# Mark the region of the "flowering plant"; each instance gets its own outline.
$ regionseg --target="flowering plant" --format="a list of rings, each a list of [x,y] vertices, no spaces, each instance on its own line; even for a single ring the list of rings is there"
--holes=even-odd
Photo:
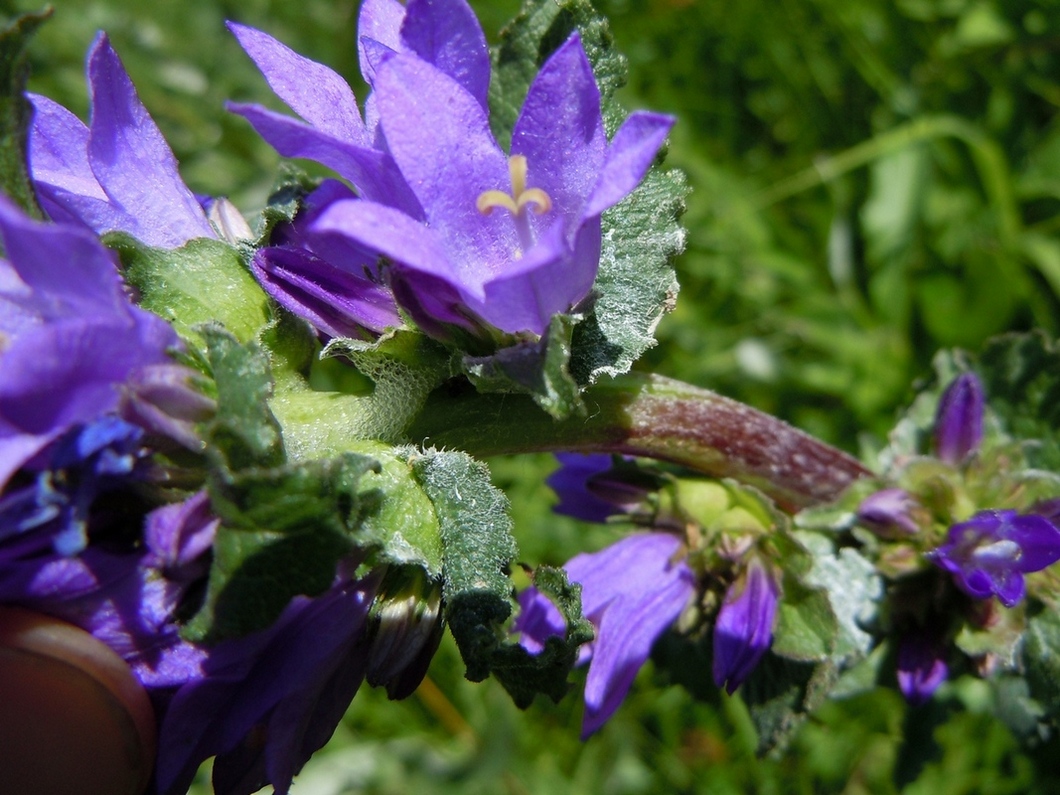
[[[677,293],[671,262],[683,249],[684,176],[661,165],[674,117],[622,108],[613,93],[625,64],[611,46],[604,22],[584,0],[530,1],[493,49],[465,0],[364,0],[358,19],[357,53],[368,95],[360,103],[344,78],[262,31],[231,21],[229,31],[295,116],[236,101],[228,105],[282,156],[314,161],[332,176],[285,179],[258,217],[247,219],[225,198],[195,196],[105,33],[88,50],[89,123],[13,78],[7,87],[0,262],[0,605],[30,609],[80,627],[118,655],[150,698],[158,750],[147,787],[157,793],[184,793],[209,757],[217,793],[249,793],[268,783],[283,794],[365,684],[399,700],[416,691],[448,630],[472,682],[494,677],[524,709],[541,694],[559,702],[585,664],[583,738],[603,730],[650,659],[699,696],[746,702],[762,751],[779,748],[825,698],[891,685],[917,706],[961,673],[1024,688],[1025,721],[1044,734],[1060,719],[1053,672],[1060,586],[1049,568],[1060,559],[1060,468],[1055,427],[1042,420],[1060,390],[1060,355],[1041,333],[1000,338],[980,355],[939,354],[936,384],[921,394],[876,459],[866,464],[763,412],[685,383],[632,371]],[[561,512],[624,534],[557,567],[527,563],[523,582],[507,501],[478,457],[544,451],[563,454],[550,482]],[[4,58],[16,64],[38,20],[25,16],[3,35]]]

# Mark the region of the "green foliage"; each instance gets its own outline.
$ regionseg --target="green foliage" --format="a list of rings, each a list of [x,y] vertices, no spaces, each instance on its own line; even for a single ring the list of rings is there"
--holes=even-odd
[[[32,110],[24,95],[28,73],[27,51],[28,45],[36,30],[50,15],[49,10],[41,13],[21,15],[0,31],[0,190],[15,201],[29,214],[40,217],[34,191],[28,176],[25,134],[30,122]]]
[[[139,291],[141,305],[171,322],[184,339],[198,343],[196,327],[208,322],[219,322],[242,342],[253,340],[271,319],[271,310],[267,296],[249,273],[238,251],[225,242],[205,238],[195,239],[176,249],[155,248],[142,244],[126,233],[111,233],[104,240],[120,253],[126,280]]]

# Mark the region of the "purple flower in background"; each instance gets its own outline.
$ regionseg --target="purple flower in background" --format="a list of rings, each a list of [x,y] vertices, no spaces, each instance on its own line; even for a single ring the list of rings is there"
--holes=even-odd
[[[630,536],[596,553],[577,555],[564,566],[570,580],[581,585],[583,614],[592,622],[596,633],[595,640],[583,648],[580,662],[590,661],[584,696],[586,707],[582,730],[583,739],[601,728],[622,702],[639,670],[648,658],[655,640],[678,618],[695,594],[695,577],[685,561],[679,558],[682,546],[681,539],[666,533],[653,532]],[[539,652],[549,636],[563,634],[565,625],[557,608],[543,595],[531,587],[520,595],[521,611],[515,628],[523,634],[520,643],[531,652]]]
[[[200,678],[188,682],[173,694],[161,723],[156,778],[160,795],[181,795],[187,791],[201,762],[214,755],[213,790],[220,795],[247,795],[270,783],[279,795],[287,793],[293,777],[313,753],[327,742],[365,677],[368,661],[367,619],[377,583],[376,577],[364,580],[343,580],[318,598],[295,597],[271,627],[241,638],[224,641],[211,649]]]
[[[774,576],[757,557],[751,557],[743,576],[729,587],[716,620],[713,635],[713,677],[716,685],[724,688],[731,695],[751,674],[771,645],[779,598],[779,590]]]
[[[600,214],[637,187],[674,121],[670,117],[647,113],[633,113],[608,144],[603,128],[598,88],[577,34],[550,57],[531,87],[513,133],[510,157],[501,151],[490,132],[486,104],[489,75],[488,49],[477,21],[463,0],[410,0],[407,9],[393,0],[374,0],[363,5],[360,21],[362,71],[373,90],[362,119],[350,88],[333,71],[297,55],[263,33],[236,25],[231,27],[276,92],[304,121],[253,106],[233,105],[283,155],[316,159],[349,180],[360,197],[333,201],[308,228],[310,236],[338,238],[374,259],[385,258],[389,264],[386,275],[396,301],[429,333],[444,336],[446,324],[475,331],[483,322],[505,332],[543,332],[554,314],[568,311],[588,294],[596,274],[601,248]],[[303,268],[304,280],[320,282],[320,262],[299,263],[288,257],[287,273]]]
[[[643,502],[649,491],[647,484],[634,482],[633,478],[624,476],[615,466],[614,457],[608,454],[595,454],[559,453],[555,455],[561,466],[547,478],[546,482],[558,496],[560,500],[553,510],[557,513],[586,521],[604,523],[610,517],[630,512]]]
[[[948,667],[945,659],[946,645],[938,634],[929,631],[925,628],[920,628],[900,638],[897,659],[897,678],[900,691],[911,705],[917,706],[927,702],[937,689],[948,677]]]
[[[882,534],[889,534],[896,530],[901,534],[911,535],[919,532],[919,526],[913,516],[917,503],[908,492],[900,488],[888,488],[876,492],[863,499],[857,509],[857,519]]]
[[[1037,514],[1018,514],[1013,510],[987,510],[975,514],[972,518],[951,527],[945,544],[928,553],[928,558],[938,566],[953,575],[956,584],[971,597],[982,600],[994,595],[1007,607],[1013,607],[1023,598],[1025,591],[1024,574],[1039,571],[1060,560],[1060,530],[1045,517]]]
[[[87,75],[91,104],[91,126],[86,126],[73,113],[46,97],[29,95],[35,111],[29,135],[29,164],[41,206],[55,221],[83,223],[98,234],[121,230],[152,246],[175,248],[196,237],[218,237],[198,201],[181,179],[173,153],[139,99],[128,76],[105,34],[100,33],[88,52]]]
[[[6,200],[0,199],[0,230],[9,261],[0,260],[0,489],[14,472],[69,429],[118,409],[125,387],[137,381],[146,368],[171,364],[167,351],[178,344],[177,336],[163,320],[132,305],[126,296],[112,255],[84,228],[31,221]]]
[[[953,465],[959,464],[979,447],[983,433],[984,397],[982,386],[977,376],[971,372],[964,372],[949,385],[940,398],[934,428],[934,444],[936,457]]]

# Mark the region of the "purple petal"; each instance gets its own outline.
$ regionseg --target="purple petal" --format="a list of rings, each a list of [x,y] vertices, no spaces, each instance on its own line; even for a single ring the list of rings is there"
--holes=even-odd
[[[919,532],[919,527],[911,514],[917,503],[904,489],[890,488],[875,492],[862,500],[857,509],[857,516],[860,521],[868,524],[881,531],[896,529],[904,533],[913,534]]]
[[[1004,536],[1020,545],[1021,554],[1018,562],[1020,571],[1026,573],[1039,571],[1060,560],[1060,530],[1045,517],[1034,514],[1014,516],[1008,521]]]
[[[945,660],[945,647],[940,637],[924,629],[920,629],[905,636],[900,640],[897,658],[897,675],[899,688],[909,703],[915,706],[925,703],[948,677],[948,667]]]
[[[351,182],[364,198],[378,201],[399,209],[413,217],[422,217],[422,211],[418,202],[390,157],[384,152],[336,138],[296,119],[253,105],[227,102],[226,109],[246,118],[260,135],[284,157],[304,158],[323,164]]]
[[[220,521],[210,513],[210,503],[206,492],[200,492],[182,502],[167,505],[153,511],[147,516],[144,526],[144,541],[149,551],[147,562],[149,566],[162,570],[169,579],[190,580],[206,573],[194,565],[211,547]],[[190,566],[193,570],[190,574],[186,571]]]
[[[320,234],[332,233],[343,236],[370,250],[375,251],[402,266],[441,278],[455,285],[461,285],[459,277],[442,242],[434,230],[399,211],[370,201],[347,200],[337,202],[325,209],[311,226],[311,231]]]
[[[195,237],[216,237],[199,204],[179,175],[175,158],[159,130],[141,103],[127,74],[104,34],[100,34],[89,52],[88,72],[92,111],[89,145],[89,157],[93,172],[111,200],[135,221],[134,228],[124,229],[150,245],[176,247]]]
[[[613,467],[613,458],[607,454],[568,454],[560,453],[555,455],[561,466],[546,479],[546,483],[559,496],[559,503],[553,508],[554,512],[586,521],[604,523],[611,516],[618,512],[613,504],[596,496],[589,491],[587,486],[589,478],[608,471]]]
[[[671,560],[680,547],[680,539],[665,533],[648,533],[627,538],[594,555],[580,555],[565,566],[571,580],[582,584],[583,612],[597,627],[585,692],[586,709],[582,732],[583,739],[598,730],[620,705],[640,668],[647,659],[655,641],[677,618],[687,605],[695,590],[695,578],[685,562]]]
[[[616,133],[607,151],[607,157],[589,203],[582,213],[587,218],[597,215],[617,203],[634,190],[648,170],[675,121],[674,117],[639,111],[630,115]]]
[[[526,156],[528,164],[527,185],[544,189],[552,200],[555,217],[567,218],[571,232],[582,217],[582,212],[604,165],[607,146],[600,109],[600,96],[591,67],[582,47],[579,35],[575,33],[546,62],[531,85],[520,115],[513,130],[511,152]]]
[[[404,21],[400,30],[401,41],[406,49],[451,77],[486,109],[491,69],[489,52],[485,36],[474,12],[464,0],[409,0]]]
[[[568,312],[589,293],[598,268],[600,252],[600,223],[598,218],[587,221],[579,230],[572,250],[567,248],[564,241],[564,223],[561,219],[521,258],[510,263],[499,276],[485,284],[485,301],[473,307],[479,315],[497,327],[510,332],[528,331],[542,335],[555,314]]]
[[[391,293],[379,284],[344,271],[299,249],[271,247],[259,250],[253,258],[252,269],[265,290],[284,307],[308,321],[317,329],[332,337],[363,337],[366,329],[376,333],[402,324]]]
[[[405,6],[396,0],[363,0],[360,11],[357,38],[361,73],[368,85],[374,85],[375,59],[369,57],[364,40],[374,41],[393,51],[401,50],[400,30],[406,14]]]
[[[330,735],[364,676],[367,647],[362,637],[375,583],[353,583],[335,588],[315,600],[297,596],[271,627],[246,637],[223,642],[212,649],[201,680],[188,683],[173,696],[161,727],[157,770],[158,790],[165,795],[185,792],[202,760],[216,754],[214,787],[218,793],[250,792],[269,782],[279,794],[287,793],[291,778]]]
[[[492,137],[485,111],[479,103],[451,78],[425,62],[411,56],[395,55],[388,57],[376,72],[376,95],[387,144],[404,177],[423,206],[428,226],[443,240],[453,262],[458,264],[462,284],[479,293],[483,282],[511,259],[520,246],[512,214],[499,211],[484,215],[476,209],[477,196],[490,189],[510,190],[509,164]]]
[[[552,601],[532,585],[518,595],[519,613],[513,625],[513,631],[520,633],[519,644],[532,654],[537,654],[544,650],[546,641],[553,636],[563,637],[566,631],[566,623],[561,613]]]
[[[983,430],[984,396],[982,386],[977,376],[971,372],[965,372],[956,378],[947,388],[940,399],[936,416],[934,431],[935,454],[938,458],[950,464],[959,464],[969,455],[978,449],[982,439]]]
[[[713,636],[713,677],[717,687],[724,687],[730,695],[749,677],[771,644],[779,597],[779,590],[773,576],[757,558],[752,558],[743,580],[730,586],[716,620]]]
[[[369,143],[354,94],[344,79],[328,67],[300,55],[264,32],[229,21],[227,26],[260,70],[275,93],[297,114],[316,129],[336,139],[364,146]]]

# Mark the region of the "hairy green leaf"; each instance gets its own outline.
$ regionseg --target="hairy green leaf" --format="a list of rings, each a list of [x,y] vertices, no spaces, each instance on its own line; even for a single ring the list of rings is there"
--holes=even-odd
[[[52,14],[49,9],[41,13],[21,15],[0,32],[0,191],[10,197],[32,216],[42,217],[27,166],[26,136],[33,110],[24,95],[29,70],[26,49],[35,31]]]

